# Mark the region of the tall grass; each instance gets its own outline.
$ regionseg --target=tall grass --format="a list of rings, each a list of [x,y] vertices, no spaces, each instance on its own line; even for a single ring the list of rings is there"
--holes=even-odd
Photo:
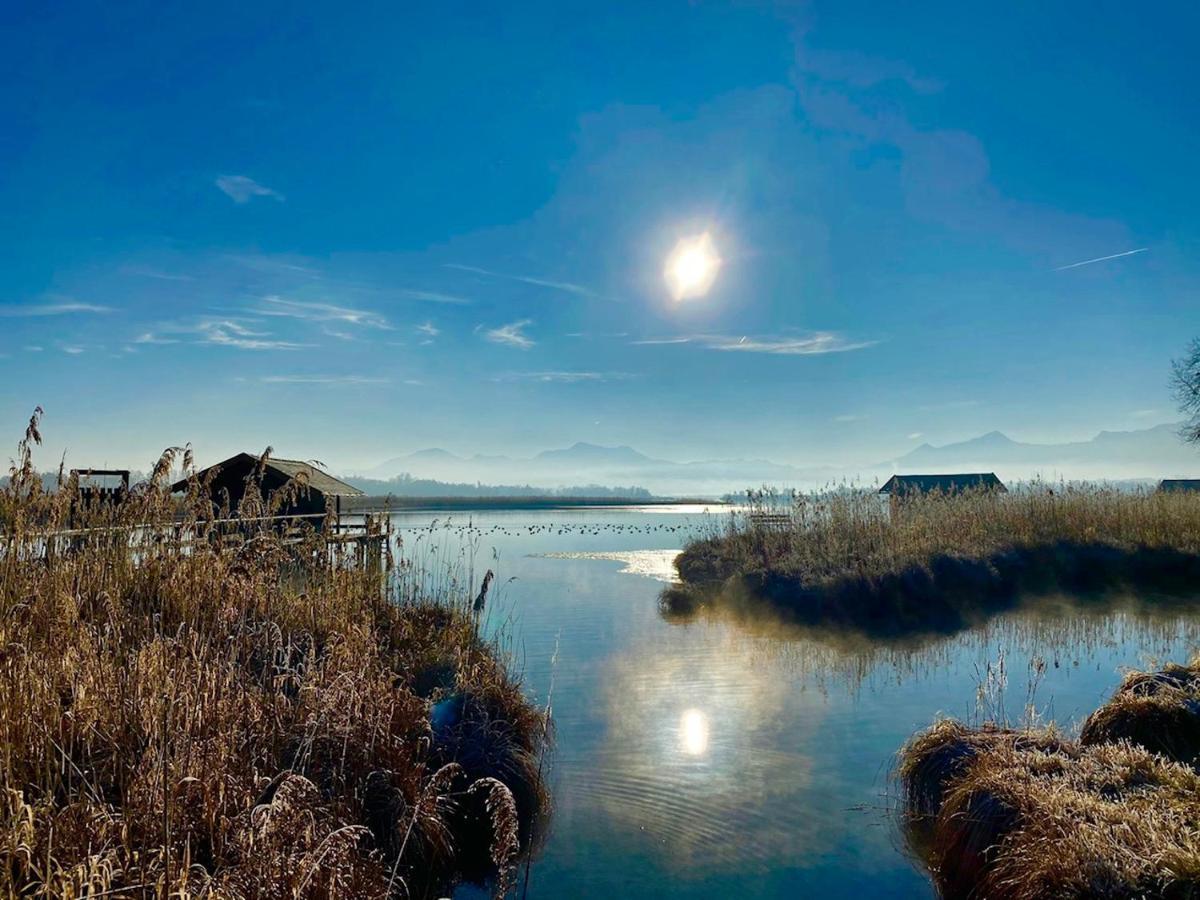
[[[196,483],[182,502],[168,493],[169,470],[190,463],[186,450],[169,451],[124,504],[86,504],[71,477],[46,493],[32,465],[32,448],[40,441],[34,416],[0,497],[0,896],[438,897],[461,875],[490,876],[498,894],[512,885],[520,855],[548,803],[537,769],[548,729],[495,648],[479,638],[468,593],[431,598],[367,569],[330,565],[323,536],[310,527],[288,538],[250,519],[271,509],[272,499],[253,495],[236,511],[237,546],[218,538],[206,492]],[[460,714],[451,726],[433,728],[430,706],[445,697],[457,698]]]
[[[984,559],[1014,548],[1070,544],[1104,543],[1127,547],[1167,547],[1191,553],[1200,552],[1200,494],[1159,493],[1146,489],[1127,491],[1106,486],[1032,483],[1004,495],[975,490],[954,494],[932,493],[910,496],[894,509],[872,490],[836,489],[810,494],[753,492],[748,515],[731,515],[723,528],[688,546],[680,562],[681,574],[690,581],[716,580],[751,572],[787,573],[813,585],[848,576],[877,577],[916,566],[927,566],[938,556]],[[759,527],[754,524],[759,512],[787,513],[786,526]]]

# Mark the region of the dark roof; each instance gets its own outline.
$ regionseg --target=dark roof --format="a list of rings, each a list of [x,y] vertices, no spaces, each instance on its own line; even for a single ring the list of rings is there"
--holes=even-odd
[[[893,475],[878,492],[882,494],[914,494],[936,492],[950,494],[976,489],[1003,491],[1007,490],[1003,484],[994,473],[961,473],[957,474],[913,475]]]
[[[1200,492],[1200,479],[1163,479],[1159,485],[1159,490],[1166,492]]]
[[[272,470],[289,480],[302,474],[307,476],[307,487],[323,495],[362,496],[362,491],[303,461],[281,459],[270,457],[265,464],[265,468]],[[252,454],[242,453],[198,472],[196,476],[202,480],[213,468],[232,468],[237,465],[246,463],[257,464],[260,456]],[[187,489],[187,479],[173,484],[172,491],[182,491]]]

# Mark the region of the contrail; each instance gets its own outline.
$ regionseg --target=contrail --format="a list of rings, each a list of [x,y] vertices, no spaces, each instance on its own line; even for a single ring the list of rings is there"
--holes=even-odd
[[[1061,271],[1091,264],[1146,252],[1150,248],[1139,248],[1132,250],[1123,252],[1097,258],[1082,261],[1062,266],[1056,268],[1055,271]]]

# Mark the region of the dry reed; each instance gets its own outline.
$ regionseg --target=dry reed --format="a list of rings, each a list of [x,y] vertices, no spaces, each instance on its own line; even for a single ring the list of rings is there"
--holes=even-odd
[[[947,719],[915,737],[901,750],[898,776],[904,791],[906,833],[911,847],[928,866],[942,897],[993,900],[1032,900],[1036,898],[1135,898],[1200,896],[1200,777],[1196,770],[1195,723],[1177,715],[1193,704],[1200,666],[1172,666],[1160,673],[1130,673],[1112,700],[1089,718],[1078,741],[1069,740],[1051,728],[1015,730],[986,725],[975,729]]]
[[[0,893],[13,897],[167,896],[248,897],[437,897],[482,857],[499,894],[512,884],[519,852],[548,803],[535,763],[547,733],[544,721],[493,647],[479,638],[466,593],[452,601],[409,593],[399,599],[381,573],[329,564],[323,535],[310,527],[286,542],[270,526],[247,521],[279,501],[249,492],[232,525],[212,526],[216,511],[196,482],[182,501],[168,492],[170,470],[192,464],[186,449],[167,452],[146,481],[120,503],[86,502],[75,479],[62,476],[59,490],[46,493],[32,465],[32,448],[41,440],[34,415],[0,496]],[[481,712],[449,736],[433,733],[430,704],[452,692]]]
[[[678,573],[694,595],[670,598],[680,607],[710,600],[718,588],[732,596],[749,593],[790,609],[804,620],[865,628],[869,631],[952,630],[1005,607],[1022,590],[1100,591],[1125,584],[1171,591],[1193,591],[1200,580],[1200,495],[1117,490],[1111,487],[1033,484],[1006,494],[979,492],[916,495],[891,508],[873,492],[843,489],[810,495],[761,493],[752,497],[751,516],[731,516],[726,527],[689,544],[677,560]],[[785,513],[783,526],[776,517],[768,526],[757,525],[755,512]]]

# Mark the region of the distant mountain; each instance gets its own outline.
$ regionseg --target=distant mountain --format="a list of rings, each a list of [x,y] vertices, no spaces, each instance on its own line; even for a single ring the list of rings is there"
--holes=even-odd
[[[997,430],[960,442],[937,446],[924,444],[897,458],[872,465],[853,467],[797,466],[760,459],[721,459],[679,462],[650,457],[629,446],[608,446],[579,442],[568,447],[544,450],[529,458],[477,454],[466,458],[436,447],[395,458],[359,475],[384,481],[403,475],[418,479],[471,484],[529,485],[554,490],[573,485],[640,485],[659,495],[717,496],[765,484],[809,488],[843,480],[882,481],[893,473],[926,474],[992,470],[1007,482],[1035,477],[1104,480],[1147,480],[1200,475],[1200,450],[1181,441],[1173,424],[1135,431],[1100,433],[1090,440],[1055,444],[1020,443]]]
[[[665,461],[654,460],[628,446],[607,447],[583,442],[578,442],[568,448],[542,451],[535,456],[535,460],[557,464],[562,463],[593,465],[625,465],[660,464]]]
[[[835,469],[806,469],[764,460],[713,460],[681,462],[653,458],[629,446],[604,446],[581,441],[565,448],[547,449],[525,459],[479,454],[466,458],[435,447],[389,460],[357,476],[363,479],[386,480],[405,475],[415,478],[453,482],[532,485],[552,490],[579,484],[641,485],[660,495],[718,496],[731,490],[771,483],[795,484],[826,480],[833,476]]]
[[[997,430],[966,441],[939,446],[923,444],[905,455],[882,465],[899,472],[969,471],[995,471],[1003,477],[1021,479],[1039,474],[1045,477],[1090,478],[1098,479],[1184,477],[1200,471],[1200,450],[1180,440],[1176,426],[1167,424],[1141,430],[1118,432],[1104,431],[1087,441],[1050,444],[1017,442]]]

